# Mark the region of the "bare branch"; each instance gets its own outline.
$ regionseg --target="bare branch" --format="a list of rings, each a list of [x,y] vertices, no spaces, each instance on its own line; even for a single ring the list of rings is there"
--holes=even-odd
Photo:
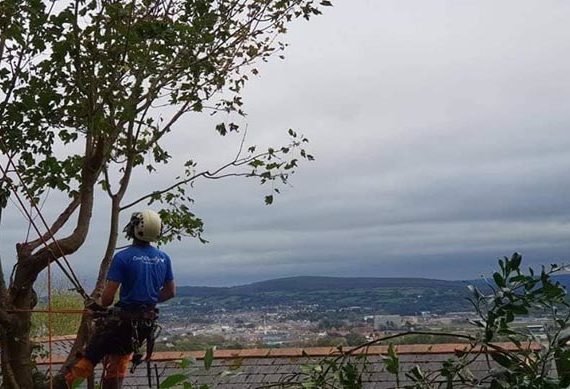
[[[149,193],[120,208],[121,211],[133,207],[141,202],[154,196],[159,196],[197,179],[201,177],[213,180],[230,177],[256,177],[257,175],[251,172],[239,172],[220,175],[221,172],[231,167],[237,167],[245,165],[259,158],[269,155],[269,152],[265,152],[239,159],[239,153],[237,154],[235,159],[223,165],[214,171],[213,172],[207,171],[203,171],[190,177],[175,183],[164,189]]]
[[[143,196],[132,202],[124,206],[120,207],[120,211],[122,211],[132,207],[147,199],[148,199],[154,196],[161,195],[170,191],[182,185],[184,185],[200,177],[205,176],[209,172],[204,171],[189,178],[178,182],[162,190],[156,191]]]
[[[103,172],[105,181],[106,182],[105,189],[105,190],[109,196],[110,197],[112,198],[113,196],[113,192],[112,194],[110,179],[107,165],[106,164],[103,168]]]

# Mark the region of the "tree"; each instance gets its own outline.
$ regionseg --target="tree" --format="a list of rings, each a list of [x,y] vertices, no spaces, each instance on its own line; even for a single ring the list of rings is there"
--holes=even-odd
[[[287,145],[260,150],[243,142],[232,161],[221,161],[219,169],[200,171],[197,162],[188,159],[182,172],[168,187],[155,189],[128,204],[125,200],[133,174],[143,169],[153,173],[172,158],[162,146],[164,139],[173,132],[180,118],[190,113],[203,112],[243,115],[242,89],[250,76],[259,74],[255,64],[282,53],[286,46],[280,39],[292,20],[319,15],[321,6],[330,6],[330,1],[300,0],[142,0],[120,1],[73,0],[45,3],[40,0],[7,0],[0,4],[0,79],[3,100],[0,104],[0,148],[5,157],[2,166],[0,206],[6,206],[7,187],[18,201],[27,201],[35,207],[48,188],[69,195],[68,203],[51,223],[40,230],[38,239],[16,245],[17,264],[9,285],[0,284],[0,313],[3,381],[6,387],[32,387],[30,333],[30,312],[37,300],[33,287],[37,276],[51,263],[56,262],[77,251],[86,240],[91,221],[96,190],[103,190],[110,198],[111,214],[107,247],[103,254],[96,287],[90,297],[98,298],[117,240],[120,213],[142,202],[160,204],[161,215],[167,226],[164,241],[190,236],[201,238],[203,223],[190,209],[192,199],[187,192],[190,184],[198,178],[215,179],[231,176],[250,177],[272,186],[264,201],[269,205],[280,184],[285,184],[302,159],[314,159],[303,148],[306,139],[289,129],[291,140]],[[215,129],[222,136],[240,130],[239,126],[228,120],[219,122]],[[81,348],[87,338],[89,323],[84,317],[75,349]],[[68,235],[55,238],[56,234],[72,230]]]

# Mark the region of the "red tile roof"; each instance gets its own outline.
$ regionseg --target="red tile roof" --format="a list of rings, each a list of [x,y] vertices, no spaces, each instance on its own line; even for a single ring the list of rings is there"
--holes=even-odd
[[[215,350],[213,363],[210,369],[206,370],[203,363],[196,360],[204,360],[205,351],[175,352],[157,352],[153,354],[152,367],[159,372],[160,382],[170,375],[183,373],[187,374],[191,382],[197,386],[208,384],[212,388],[231,389],[244,389],[259,388],[265,385],[281,383],[288,380],[299,383],[303,378],[302,366],[318,364],[325,357],[339,355],[339,349],[328,347],[308,348],[255,349],[233,350]],[[420,366],[424,372],[437,372],[445,361],[456,357],[456,350],[465,350],[468,345],[464,343],[457,344],[435,344],[397,345],[396,349],[399,356],[401,372],[406,372],[415,366]],[[364,389],[384,389],[396,387],[395,376],[386,371],[384,360],[388,346],[373,346],[359,349],[355,353],[366,355],[367,365],[362,377]],[[478,355],[470,366],[470,371],[474,377],[487,377],[490,371],[497,371],[500,367],[490,359]],[[124,388],[149,388],[144,364],[124,380]],[[71,345],[72,337],[53,338],[52,351],[61,353],[52,358],[53,365],[60,365],[65,360],[65,347]],[[516,346],[511,343],[497,343],[496,346],[509,350],[516,351]],[[183,359],[194,361],[188,368],[182,370],[177,362]],[[38,360],[38,369],[45,371],[48,367],[48,359]],[[412,382],[402,373],[399,383],[402,387]],[[531,349],[539,349],[541,345],[533,343],[527,346]],[[95,376],[99,379],[101,375],[100,365]],[[354,359],[355,363],[363,364],[362,360]],[[453,388],[461,388],[466,387],[459,384]],[[352,348],[344,348],[345,353]]]

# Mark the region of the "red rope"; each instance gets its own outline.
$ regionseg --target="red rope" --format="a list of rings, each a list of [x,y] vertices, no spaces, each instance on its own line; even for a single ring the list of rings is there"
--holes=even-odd
[[[52,359],[53,355],[52,352],[52,316],[51,285],[52,280],[51,277],[51,261],[48,261],[47,269],[48,287],[48,342],[49,364],[49,389],[53,389],[53,374],[52,369],[53,363]]]
[[[45,313],[66,314],[81,314],[89,312],[88,310],[82,309],[53,309],[49,310],[45,309],[13,309],[9,310],[6,310],[7,313],[28,312],[35,313]]]

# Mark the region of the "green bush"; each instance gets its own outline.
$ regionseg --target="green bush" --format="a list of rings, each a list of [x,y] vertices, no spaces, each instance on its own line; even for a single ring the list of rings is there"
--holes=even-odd
[[[77,313],[51,313],[51,335],[54,336],[76,334],[81,319],[81,315]],[[71,291],[58,287],[52,291],[51,300],[51,308],[57,310],[64,310],[68,309],[75,310],[80,310],[84,308],[83,298],[73,291]],[[48,330],[49,326],[47,313],[32,313],[32,336],[37,337],[49,336]],[[48,309],[47,301],[37,305],[36,309]]]

